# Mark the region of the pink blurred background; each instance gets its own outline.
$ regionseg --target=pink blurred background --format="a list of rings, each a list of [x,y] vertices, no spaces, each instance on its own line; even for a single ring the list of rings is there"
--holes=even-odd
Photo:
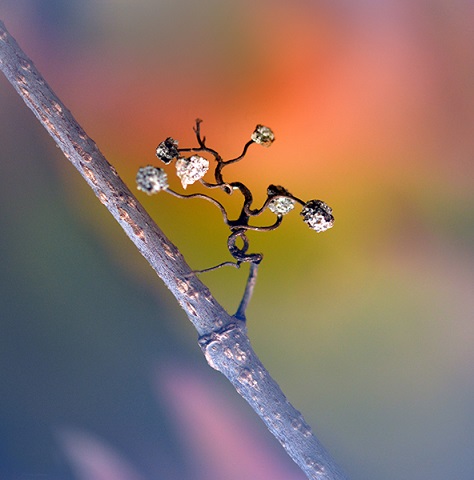
[[[332,230],[319,235],[307,229],[295,211],[276,232],[250,234],[251,250],[265,253],[255,294],[248,312],[250,338],[261,359],[351,479],[473,479],[474,383],[472,372],[474,345],[474,55],[474,4],[470,1],[250,1],[2,0],[0,17],[49,83],[131,187],[138,167],[155,161],[154,147],[168,135],[179,139],[181,146],[194,146],[192,127],[198,116],[209,145],[228,158],[237,155],[258,122],[272,127],[278,139],[270,149],[252,148],[246,159],[228,170],[228,179],[244,181],[261,201],[269,183],[282,184],[301,199],[321,198],[333,207],[336,223]],[[260,480],[304,477],[219,374],[210,371],[200,353],[194,331],[177,305],[2,76],[0,83],[1,300],[0,343],[0,478],[14,480],[40,474],[52,479],[245,478]],[[194,269],[205,268],[229,259],[226,247],[227,231],[216,209],[200,201],[183,201],[164,195],[139,198]],[[224,268],[201,278],[231,312],[237,307],[247,272]],[[226,457],[223,444],[236,454]]]

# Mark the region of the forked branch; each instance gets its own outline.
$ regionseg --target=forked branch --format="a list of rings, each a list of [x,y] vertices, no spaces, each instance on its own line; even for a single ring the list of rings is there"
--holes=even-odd
[[[195,273],[209,272],[228,265],[239,268],[242,263],[250,263],[250,272],[243,298],[235,316],[245,322],[245,311],[253,292],[256,281],[257,267],[263,259],[263,253],[248,253],[249,243],[246,232],[250,230],[262,232],[274,230],[280,226],[285,215],[292,211],[297,203],[303,206],[301,213],[306,224],[312,229],[319,233],[332,228],[334,221],[331,208],[325,203],[316,199],[305,202],[292,194],[284,186],[271,185],[267,186],[267,197],[261,208],[252,208],[253,196],[249,188],[240,181],[226,182],[223,177],[224,168],[243,159],[251,145],[256,144],[266,147],[271,146],[276,137],[269,127],[258,124],[238,157],[226,160],[215,150],[208,147],[205,140],[201,135],[201,120],[197,119],[194,129],[198,146],[193,148],[179,148],[179,141],[169,136],[156,147],[156,157],[167,166],[175,160],[176,174],[180,179],[183,188],[198,182],[208,189],[220,189],[229,195],[238,190],[243,198],[240,212],[235,219],[230,220],[224,205],[208,194],[198,193],[187,195],[181,194],[169,188],[167,172],[162,168],[151,165],[139,168],[136,177],[137,188],[150,195],[164,191],[177,197],[185,199],[201,198],[210,202],[220,209],[224,222],[231,230],[227,242],[229,251],[236,261],[232,262],[225,262],[213,267],[195,271]],[[267,209],[277,216],[272,225],[251,225],[250,221],[263,214]],[[213,169],[214,184],[203,179]],[[215,163],[211,169],[209,159],[196,153],[212,156]],[[182,155],[185,153],[194,153],[190,156]],[[242,246],[236,245],[240,239]]]
[[[13,86],[67,157],[80,173],[100,200],[107,208],[152,267],[172,292],[186,313],[198,332],[200,345],[210,365],[224,374],[263,420],[271,432],[310,479],[341,480],[345,477],[313,434],[301,415],[288,401],[255,354],[247,337],[244,323],[236,316],[229,315],[215,300],[208,289],[194,274],[178,250],[166,237],[119,177],[115,169],[111,166],[64,105],[55,95],[32,63],[5,28],[0,20],[0,67]]]

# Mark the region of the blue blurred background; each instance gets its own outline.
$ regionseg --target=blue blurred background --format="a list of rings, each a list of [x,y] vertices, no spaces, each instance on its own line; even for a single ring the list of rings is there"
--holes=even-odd
[[[269,183],[281,184],[302,199],[321,198],[334,208],[336,227],[320,236],[309,230],[294,211],[276,232],[250,234],[252,251],[265,252],[256,291],[248,312],[250,339],[263,362],[352,480],[440,479],[472,480],[474,476],[474,294],[474,55],[474,5],[470,0],[293,1],[37,0],[2,0],[0,18],[75,116],[131,188],[137,167],[154,162],[154,147],[168,135],[179,139],[182,146],[194,146],[192,125],[199,116],[209,145],[228,158],[237,155],[258,122],[271,126],[278,138],[270,150],[253,147],[244,161],[228,169],[228,179],[245,181],[261,202]],[[195,332],[171,296],[7,82],[0,76],[0,478],[7,480],[40,478],[86,480],[177,479],[276,480],[305,478],[222,376],[208,367],[198,347]],[[205,268],[229,259],[225,225],[212,205],[161,196],[138,196],[193,268]],[[237,307],[247,272],[224,268],[201,278],[230,312]],[[238,197],[228,199],[230,209],[238,207]]]

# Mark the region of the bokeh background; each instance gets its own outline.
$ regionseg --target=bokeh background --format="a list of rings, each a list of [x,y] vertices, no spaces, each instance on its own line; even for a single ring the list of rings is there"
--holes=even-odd
[[[245,160],[227,170],[228,179],[245,181],[260,203],[269,183],[281,184],[302,199],[321,198],[333,207],[336,221],[334,229],[319,235],[305,227],[296,211],[275,232],[250,234],[251,250],[265,254],[248,316],[251,341],[262,360],[351,480],[474,479],[474,134],[474,4],[469,0],[289,0],[227,2],[220,0],[1,0],[0,17],[60,97],[132,188],[137,167],[155,162],[154,147],[168,135],[180,140],[180,146],[194,146],[193,120],[200,116],[208,144],[228,158],[237,155],[258,122],[271,126],[278,138],[270,150],[254,146]],[[305,478],[222,376],[208,367],[198,347],[196,335],[184,313],[4,78],[0,77],[0,479],[9,480],[253,479],[258,480]],[[138,197],[194,269],[204,268],[228,260],[225,226],[213,206],[199,200],[183,201],[164,195]],[[247,271],[228,268],[201,277],[228,310],[237,308]],[[229,210],[238,208],[238,197],[227,198]]]

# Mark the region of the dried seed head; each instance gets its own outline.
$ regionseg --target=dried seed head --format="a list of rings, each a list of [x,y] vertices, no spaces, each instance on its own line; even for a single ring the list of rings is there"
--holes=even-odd
[[[332,215],[332,209],[325,203],[319,200],[309,200],[304,206],[301,212],[304,222],[312,229],[319,233],[324,231],[332,227],[334,223],[334,218]]]
[[[178,145],[178,141],[170,137],[167,138],[167,139],[160,143],[156,149],[156,156],[162,161],[166,164],[169,164],[174,158],[178,157],[179,153],[177,149]]]
[[[155,167],[149,165],[139,169],[136,176],[137,189],[145,192],[150,195],[158,192],[161,190],[168,188],[167,177],[166,173],[163,169]]]
[[[253,133],[252,132],[251,138],[254,142],[263,146],[268,147],[274,142],[275,138],[273,131],[268,127],[261,125],[257,125]]]
[[[177,175],[181,180],[182,185],[185,190],[188,185],[192,184],[203,177],[209,169],[209,161],[203,157],[196,155],[186,158],[182,157],[177,160],[176,165],[176,169]]]
[[[295,201],[291,198],[283,196],[279,196],[272,199],[269,204],[268,207],[272,212],[276,214],[285,215],[291,211],[294,207]]]

